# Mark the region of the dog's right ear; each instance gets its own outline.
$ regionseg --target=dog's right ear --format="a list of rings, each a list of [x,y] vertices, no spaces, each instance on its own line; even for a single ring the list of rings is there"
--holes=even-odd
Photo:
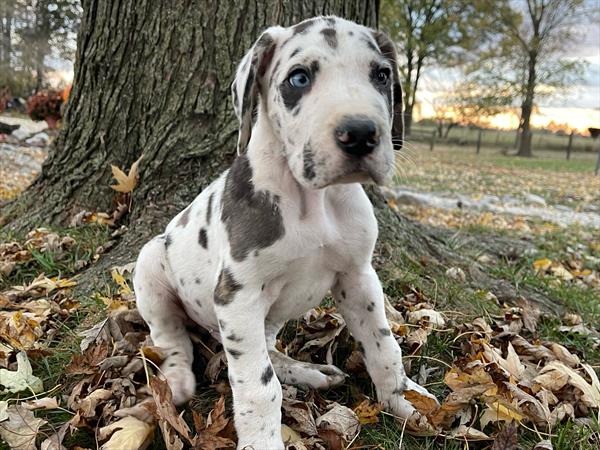
[[[238,66],[235,79],[232,84],[232,91],[234,110],[239,122],[239,131],[237,147],[238,154],[242,153],[246,148],[250,139],[253,122],[254,112],[258,104],[258,99],[263,78],[273,58],[277,44],[276,39],[284,29],[280,27],[271,27],[262,34],[243,58]]]

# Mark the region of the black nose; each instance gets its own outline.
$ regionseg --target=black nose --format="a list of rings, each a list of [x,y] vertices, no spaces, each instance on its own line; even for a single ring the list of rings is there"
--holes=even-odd
[[[365,118],[349,118],[340,123],[335,130],[335,137],[338,147],[345,152],[353,156],[362,157],[367,155],[372,152],[379,143],[379,138],[376,125],[372,120]]]

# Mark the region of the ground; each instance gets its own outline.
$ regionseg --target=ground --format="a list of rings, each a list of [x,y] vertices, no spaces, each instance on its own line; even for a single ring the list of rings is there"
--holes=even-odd
[[[472,275],[459,267],[435,268],[433,261],[406,261],[402,267],[381,266],[379,253],[374,259],[392,307],[388,317],[397,340],[402,344],[408,374],[428,387],[443,403],[439,409],[414,393],[412,399],[431,424],[428,429],[400,423],[380,409],[358,350],[329,299],[296,323],[289,323],[280,337],[280,347],[300,360],[335,363],[350,375],[344,385],[322,393],[285,387],[283,431],[294,449],[330,448],[379,449],[487,448],[502,449],[529,448],[546,439],[557,449],[591,449],[600,446],[600,384],[596,374],[600,365],[600,233],[593,218],[600,213],[600,177],[593,177],[593,155],[577,154],[567,163],[559,153],[542,153],[532,160],[516,159],[489,147],[476,157],[472,148],[438,146],[430,153],[428,145],[410,144],[399,161],[398,189],[388,192],[388,207],[450,234],[455,251],[476,260],[487,273],[508,280],[514,287],[535,289],[557,305],[551,312],[525,297],[510,305],[465,281]],[[197,448],[229,448],[233,435],[230,392],[221,347],[201,330],[196,330],[198,393],[181,419],[169,402],[166,387],[153,373],[162,356],[147,340],[147,329],[136,313],[128,266],[118,267],[90,281],[82,275],[99,261],[119,237],[120,231],[104,224],[101,215],[94,214],[69,229],[37,229],[24,236],[0,230],[0,366],[2,372],[0,404],[0,437],[24,449],[48,439],[61,440],[66,448],[140,448],[178,448],[178,441]],[[503,249],[501,257],[473,243],[491,241],[499,236],[517,244],[514,251]],[[30,171],[18,184],[0,186],[6,198],[16,196],[30,178]],[[591,216],[586,226],[563,221]],[[441,208],[432,206],[438,198],[452,199]],[[405,193],[427,194],[424,203]],[[497,196],[484,204],[477,202],[486,196]],[[541,220],[538,209],[551,212]],[[34,373],[26,373],[30,362]]]

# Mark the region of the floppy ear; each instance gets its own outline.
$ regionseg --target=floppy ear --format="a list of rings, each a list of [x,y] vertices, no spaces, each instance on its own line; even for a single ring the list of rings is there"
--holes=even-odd
[[[283,29],[280,27],[272,27],[263,32],[262,34],[243,58],[238,66],[235,79],[232,84],[232,91],[234,110],[239,122],[239,132],[237,148],[238,154],[241,154],[246,148],[250,139],[253,122],[253,118],[254,112],[258,104],[258,100],[262,79],[270,64],[276,47],[275,37]]]
[[[403,96],[398,66],[396,49],[394,44],[386,34],[380,31],[374,31],[373,35],[382,54],[392,65],[393,79],[392,106],[393,113],[392,122],[392,136],[394,149],[399,150],[402,146],[404,129],[403,112]]]

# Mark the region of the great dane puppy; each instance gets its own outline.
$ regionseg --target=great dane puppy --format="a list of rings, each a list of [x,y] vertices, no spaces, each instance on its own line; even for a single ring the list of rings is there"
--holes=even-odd
[[[360,183],[384,183],[393,173],[394,149],[392,137],[402,138],[401,95],[395,49],[390,40],[382,33],[336,17],[317,17],[288,28],[267,28],[241,61],[232,88],[235,111],[240,123],[237,157],[231,167],[211,184],[156,237],[144,246],[137,261],[134,282],[139,311],[150,327],[152,341],[167,353],[162,369],[177,405],[189,400],[195,391],[192,344],[185,328],[190,319],[220,337],[226,353],[240,449],[284,449],[281,434],[281,382],[323,389],[343,382],[345,376],[337,367],[297,362],[275,349],[276,336],[286,320],[296,318],[316,306],[330,290],[354,338],[358,341],[380,401],[396,416],[414,419],[420,416],[402,394],[407,388],[431,396],[404,374],[400,347],[391,333],[384,310],[384,294],[371,260],[378,231],[372,207]]]

